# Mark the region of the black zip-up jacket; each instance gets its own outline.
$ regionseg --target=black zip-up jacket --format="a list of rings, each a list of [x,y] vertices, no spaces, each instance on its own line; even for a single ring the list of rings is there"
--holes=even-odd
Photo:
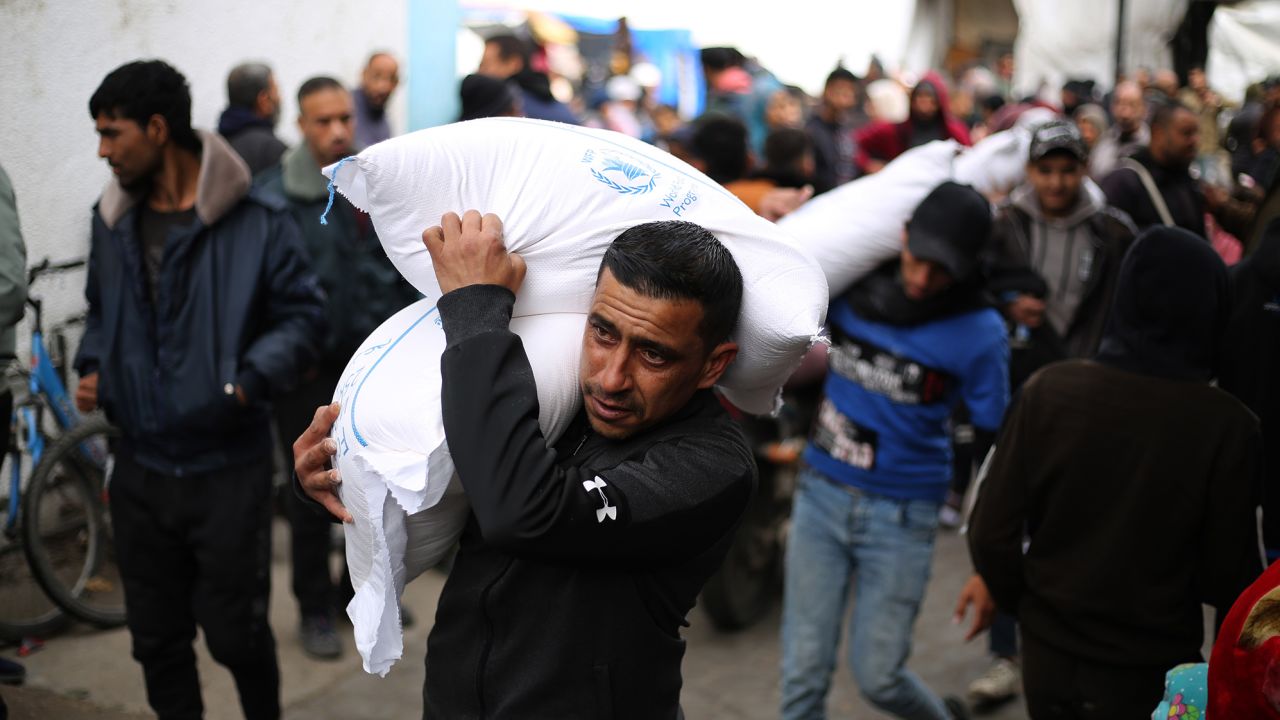
[[[1133,154],[1132,158],[1147,169],[1164,200],[1174,224],[1202,237],[1206,235],[1204,219],[1205,206],[1203,195],[1197,182],[1185,168],[1168,168],[1157,164],[1149,149],[1143,148]],[[1138,174],[1130,168],[1118,167],[1099,182],[1110,205],[1123,211],[1130,217],[1139,230],[1163,224],[1156,207]]]
[[[536,388],[520,339],[507,328],[515,296],[498,286],[469,286],[442,296],[438,307],[448,343],[442,358],[443,416],[450,451],[473,511],[442,595],[428,643],[424,717],[455,720],[471,718],[677,718],[684,642],[678,633],[701,588],[720,563],[755,487],[755,464],[745,438],[710,391],[700,391],[679,413],[653,429],[619,441],[593,434],[582,414],[554,448],[549,448],[539,428]]]

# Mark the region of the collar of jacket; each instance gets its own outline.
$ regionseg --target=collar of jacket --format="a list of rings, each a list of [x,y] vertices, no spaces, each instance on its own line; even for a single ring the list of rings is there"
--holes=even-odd
[[[195,205],[196,215],[205,226],[212,226],[238,204],[248,193],[253,182],[249,167],[221,136],[204,130],[196,130],[202,146]],[[113,229],[123,216],[144,199],[145,193],[127,191],[114,176],[104,190],[99,203],[99,211],[107,227]]]
[[[1079,198],[1069,214],[1063,217],[1049,217],[1044,214],[1031,183],[1025,183],[1019,186],[1010,194],[1009,201],[1012,205],[1023,211],[1036,220],[1052,227],[1064,229],[1074,227],[1089,220],[1095,214],[1103,210],[1106,204],[1105,196],[1097,185],[1090,178],[1084,178]]]
[[[281,161],[282,174],[281,178],[285,194],[291,199],[307,202],[322,200],[328,198],[328,182],[307,145],[303,142],[285,152]]]

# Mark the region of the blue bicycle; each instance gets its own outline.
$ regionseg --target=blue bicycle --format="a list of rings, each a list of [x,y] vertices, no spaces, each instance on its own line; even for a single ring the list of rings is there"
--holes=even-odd
[[[48,634],[65,622],[64,612],[104,628],[124,623],[124,594],[116,563],[108,507],[113,441],[120,433],[99,414],[81,416],[67,391],[64,376],[66,362],[54,362],[43,332],[42,301],[33,297],[27,300],[34,313],[31,336],[31,369],[14,371],[25,383],[26,396],[15,404],[10,447],[6,459],[9,480],[3,544],[0,557],[0,635],[21,636]],[[42,274],[84,267],[83,260],[52,265],[48,259],[28,271],[30,285]],[[9,556],[20,546],[32,579],[46,598],[35,598],[30,584]],[[55,329],[53,346],[63,360],[67,357],[62,333]],[[35,466],[25,484],[26,469]]]

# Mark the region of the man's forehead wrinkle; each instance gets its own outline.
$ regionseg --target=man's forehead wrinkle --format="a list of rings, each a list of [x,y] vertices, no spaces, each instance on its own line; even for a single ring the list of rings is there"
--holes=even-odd
[[[615,328],[639,339],[645,339],[667,344],[674,336],[669,328],[660,324],[654,316],[657,313],[638,313],[628,305],[615,298],[605,296],[601,294],[596,297],[592,311],[592,315],[597,315]]]

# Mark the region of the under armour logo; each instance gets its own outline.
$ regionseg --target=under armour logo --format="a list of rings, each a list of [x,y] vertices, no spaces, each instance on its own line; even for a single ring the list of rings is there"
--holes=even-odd
[[[583,481],[584,490],[589,493],[594,490],[600,495],[602,501],[603,507],[596,510],[596,514],[598,523],[603,523],[606,518],[616,521],[616,507],[610,505],[608,500],[602,489],[606,486],[606,482],[598,476],[593,481]]]

